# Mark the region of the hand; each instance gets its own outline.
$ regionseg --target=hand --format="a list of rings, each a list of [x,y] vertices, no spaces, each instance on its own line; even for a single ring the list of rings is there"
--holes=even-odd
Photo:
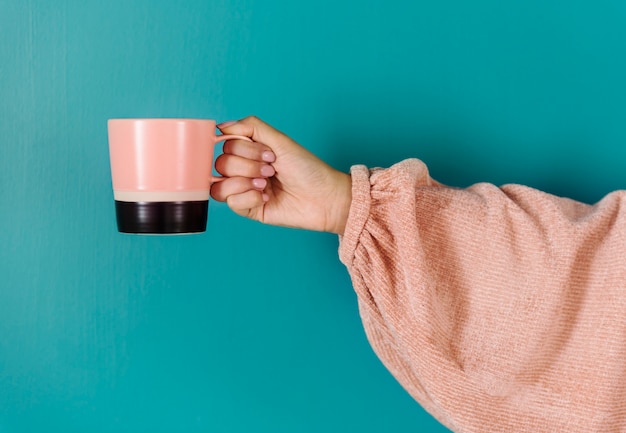
[[[225,141],[223,153],[215,160],[216,171],[228,178],[212,185],[211,196],[218,201],[225,201],[232,210],[240,215],[268,224],[343,234],[349,211],[351,199],[351,176],[332,168],[290,138],[255,117],[249,117],[239,121],[224,123],[218,126],[223,133],[249,136],[254,142],[234,140]]]

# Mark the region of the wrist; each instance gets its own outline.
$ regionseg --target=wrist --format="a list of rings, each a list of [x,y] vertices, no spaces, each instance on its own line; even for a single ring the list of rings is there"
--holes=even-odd
[[[349,214],[352,198],[352,180],[349,174],[337,171],[336,174],[336,188],[334,198],[328,201],[328,211],[327,226],[325,231],[340,235],[344,234],[345,229]]]

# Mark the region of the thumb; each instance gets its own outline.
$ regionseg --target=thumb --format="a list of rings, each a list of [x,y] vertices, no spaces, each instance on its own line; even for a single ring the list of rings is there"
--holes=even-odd
[[[225,134],[243,135],[252,138],[252,140],[269,146],[277,156],[290,151],[295,147],[299,147],[295,142],[286,135],[254,116],[250,116],[241,120],[222,123],[216,126]]]

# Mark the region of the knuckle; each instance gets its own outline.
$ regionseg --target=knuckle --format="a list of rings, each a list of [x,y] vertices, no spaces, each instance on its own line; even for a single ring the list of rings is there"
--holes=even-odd
[[[236,204],[236,201],[234,197],[232,196],[228,196],[225,201],[228,206],[233,210],[235,210],[239,209]]]
[[[224,201],[224,197],[223,197],[221,184],[217,183],[219,184],[215,184],[211,185],[210,190],[210,194],[212,198],[218,201],[222,202]]]
[[[262,196],[259,192],[255,191],[247,191],[236,194],[232,194],[228,196],[225,200],[227,204],[232,210],[237,211],[242,211],[254,208],[259,206],[263,204]]]
[[[253,115],[249,115],[251,116],[247,116],[244,120],[246,122],[255,125],[261,123],[260,119],[257,116]]]
[[[217,157],[215,161],[215,169],[219,172],[221,173],[225,168],[227,161],[227,155],[222,154]]]
[[[222,151],[225,153],[233,153],[233,145],[232,140],[227,140],[222,146]]]

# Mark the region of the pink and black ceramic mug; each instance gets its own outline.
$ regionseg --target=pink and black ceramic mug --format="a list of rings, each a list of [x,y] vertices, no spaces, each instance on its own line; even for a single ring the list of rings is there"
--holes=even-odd
[[[251,141],[249,137],[229,135],[216,135],[216,121],[199,119],[109,119],[108,126],[110,161],[118,230],[123,233],[148,234],[176,234],[205,232],[211,183],[222,179],[212,176],[214,147],[218,142],[231,139],[240,139]]]

